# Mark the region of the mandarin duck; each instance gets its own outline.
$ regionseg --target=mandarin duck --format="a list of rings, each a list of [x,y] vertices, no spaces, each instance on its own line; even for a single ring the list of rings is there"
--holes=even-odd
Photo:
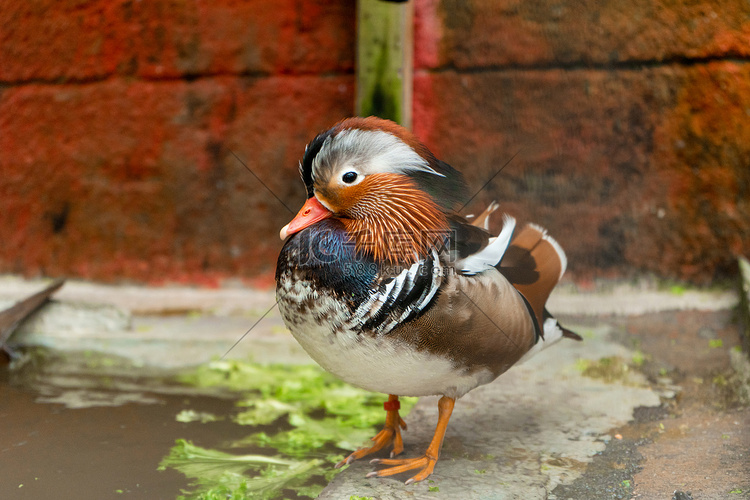
[[[489,215],[498,207],[494,204],[470,222],[453,210],[465,198],[466,188],[461,173],[438,159],[411,132],[390,121],[371,117],[345,119],[313,139],[307,146],[299,170],[308,196],[303,208],[279,234],[284,241],[276,271],[278,305],[284,321],[297,341],[321,367],[354,386],[388,395],[384,429],[373,438],[373,445],[353,452],[336,467],[392,446],[391,459],[375,459],[372,463],[390,466],[367,475],[382,477],[416,470],[406,484],[426,479],[434,470],[455,401],[477,386],[491,382],[510,367],[564,337],[581,338],[560,326],[545,308],[545,302],[566,269],[566,258],[561,246],[540,227],[530,224],[515,232],[515,219],[505,214],[501,233],[494,237],[487,231]],[[438,395],[438,421],[433,439],[421,458],[396,459],[404,449],[401,431],[407,427],[399,415],[399,396],[423,396]]]

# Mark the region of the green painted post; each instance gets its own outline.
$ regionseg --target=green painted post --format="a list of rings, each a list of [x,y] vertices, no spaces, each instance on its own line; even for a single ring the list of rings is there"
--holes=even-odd
[[[406,127],[411,129],[412,107],[413,48],[413,1],[395,3],[378,0],[358,0],[357,73],[356,114],[360,116],[377,116],[395,121]]]
[[[745,354],[750,360],[750,260],[744,257],[740,256],[738,262],[740,272],[739,281],[739,294],[740,298],[739,311],[741,344],[745,352]]]

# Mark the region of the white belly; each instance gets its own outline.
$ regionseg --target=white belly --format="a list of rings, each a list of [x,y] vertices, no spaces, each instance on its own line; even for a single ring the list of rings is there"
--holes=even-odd
[[[445,395],[456,399],[477,386],[488,382],[493,378],[489,371],[465,373],[455,367],[450,360],[396,341],[387,336],[375,337],[348,329],[342,326],[350,318],[347,307],[327,296],[315,297],[314,306],[301,314],[297,314],[295,301],[280,300],[279,304],[282,315],[293,335],[310,356],[325,369],[348,383],[371,391],[406,396]]]

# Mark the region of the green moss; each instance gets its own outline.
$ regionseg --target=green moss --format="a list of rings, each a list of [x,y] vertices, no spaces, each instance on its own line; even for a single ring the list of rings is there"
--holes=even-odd
[[[674,295],[679,296],[685,295],[684,294],[686,290],[686,287],[682,285],[673,285],[669,287],[669,292]]]
[[[264,457],[269,461],[264,463],[261,455],[237,456],[221,451],[198,448],[187,440],[178,440],[168,457],[163,460],[159,468],[175,468],[191,479],[191,490],[182,498],[203,500],[256,498],[263,499],[279,498],[283,491],[293,490],[297,496],[315,497],[323,487],[319,484],[331,479],[338,470],[331,467],[345,456],[345,452],[356,449],[377,433],[385,418],[383,407],[384,395],[370,393],[347,385],[316,366],[263,365],[232,360],[209,363],[179,377],[181,382],[199,387],[217,387],[236,391],[242,395],[236,406],[241,409],[230,417],[238,424],[252,427],[274,425],[275,431],[254,432],[227,445],[228,448],[253,446],[267,449],[273,456]],[[401,398],[401,416],[406,416],[416,402],[416,398]],[[181,419],[197,417],[181,412]]]
[[[173,468],[181,472],[192,481],[193,491],[183,491],[184,495],[178,496],[179,500],[207,500],[230,499],[234,500],[247,499],[269,500],[277,497],[282,489],[310,489],[304,484],[310,476],[316,474],[323,462],[319,460],[294,460],[258,455],[236,455],[199,447],[188,441],[180,439],[158,466],[158,470]],[[245,476],[246,471],[252,471],[256,473],[253,477]]]
[[[646,361],[646,357],[642,351],[638,350],[637,350],[633,353],[632,358],[632,364],[636,367],[641,367],[644,363]]]
[[[286,327],[278,325],[273,325],[270,330],[270,332],[274,335],[290,335],[289,331]]]
[[[621,357],[616,356],[612,357],[605,357],[595,361],[592,360],[580,359],[576,361],[576,368],[583,375],[591,378],[600,379],[609,383],[621,381],[627,378],[630,369],[627,363]]]

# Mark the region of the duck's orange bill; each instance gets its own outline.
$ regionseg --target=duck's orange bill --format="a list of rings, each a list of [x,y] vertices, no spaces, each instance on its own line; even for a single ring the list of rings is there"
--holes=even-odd
[[[290,235],[295,233],[317,222],[333,215],[333,213],[321,204],[315,196],[307,200],[301,209],[291,222],[282,228],[280,232],[280,236],[283,241]]]

